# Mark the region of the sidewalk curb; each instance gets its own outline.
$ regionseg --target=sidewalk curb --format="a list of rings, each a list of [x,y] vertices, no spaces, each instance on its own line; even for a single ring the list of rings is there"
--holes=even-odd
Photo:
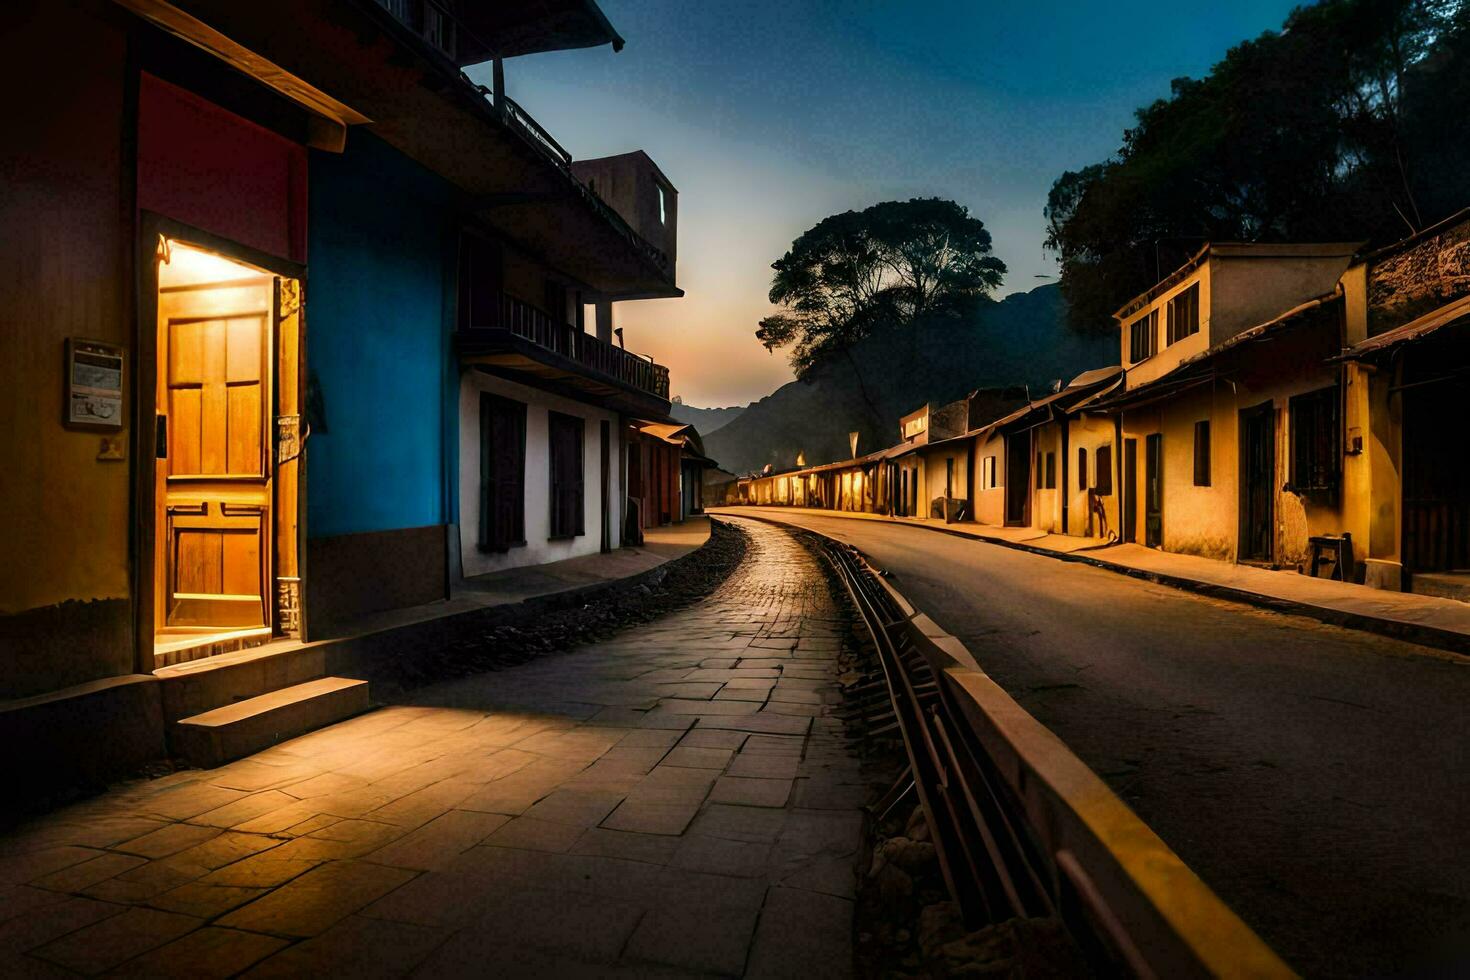
[[[838,512],[823,513],[818,516],[912,527],[1064,561],[1079,563],[1203,596],[1237,602],[1281,613],[1301,615],[1331,625],[1423,645],[1464,657],[1470,657],[1470,635],[1436,627],[1350,612],[1201,581],[1167,573],[1135,568],[1081,552],[1060,552],[994,536],[884,517],[852,518]],[[748,515],[753,518],[793,526],[775,517]]]

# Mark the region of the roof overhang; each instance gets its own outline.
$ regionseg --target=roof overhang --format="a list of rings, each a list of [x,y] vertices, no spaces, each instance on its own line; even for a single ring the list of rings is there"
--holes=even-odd
[[[369,122],[373,134],[450,183],[461,193],[461,206],[514,245],[601,296],[611,299],[679,296],[672,263],[573,175],[564,155],[510,107],[498,107],[451,61],[372,0],[254,0],[250,3],[227,0],[117,0],[125,6],[176,10],[244,52],[257,52],[277,79],[296,79],[356,114],[348,121]],[[570,0],[545,0],[557,9],[578,6]]]
[[[1333,360],[1340,361],[1369,361],[1389,356],[1406,345],[1426,338],[1448,328],[1462,329],[1470,325],[1470,296],[1465,296],[1401,326],[1369,338],[1344,351]]]
[[[620,51],[625,43],[594,0],[535,0],[531,2],[506,3],[499,0],[481,0],[463,5],[456,17],[480,40],[485,49],[480,61],[496,57],[505,58],[554,51],[587,48],[610,44],[614,51]],[[465,59],[464,65],[477,62]]]

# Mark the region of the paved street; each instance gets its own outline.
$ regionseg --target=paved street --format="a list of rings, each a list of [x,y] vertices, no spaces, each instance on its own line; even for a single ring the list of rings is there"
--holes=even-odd
[[[1292,964],[1310,975],[1399,972],[1430,951],[1470,954],[1470,855],[1463,838],[1470,821],[1470,663],[1424,648],[1158,586],[1098,569],[903,525],[803,516],[790,519],[856,545],[891,573],[894,585],[973,652],[988,672],[1108,781],[1173,848]]]
[[[414,704],[388,707],[209,772],[192,771],[128,786],[34,822],[0,840],[0,975],[291,976],[844,976],[850,972],[854,869],[867,790],[833,709],[835,662],[845,628],[811,557],[784,532],[743,521],[753,536],[746,562],[709,600],[604,642],[516,668],[420,690]]]

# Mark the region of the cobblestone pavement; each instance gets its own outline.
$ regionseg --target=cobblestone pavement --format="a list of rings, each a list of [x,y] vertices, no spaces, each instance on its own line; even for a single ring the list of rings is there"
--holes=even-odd
[[[111,973],[148,976],[613,975],[844,976],[851,972],[852,894],[867,786],[833,709],[837,657],[846,625],[813,558],[783,530],[738,521],[752,537],[746,561],[712,596],[692,607],[597,644],[514,668],[420,690],[411,704],[384,708],[215,770],[187,772],[123,787],[20,828],[0,841],[0,974],[30,976]]]

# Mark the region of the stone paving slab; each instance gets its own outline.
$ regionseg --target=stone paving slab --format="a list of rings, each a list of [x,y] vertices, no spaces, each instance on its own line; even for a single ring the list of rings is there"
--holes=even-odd
[[[513,668],[422,689],[410,703],[383,708],[213,770],[185,772],[121,787],[0,836],[0,976],[450,976],[845,976],[851,972],[852,897],[866,801],[874,793],[833,709],[838,702],[837,657],[849,628],[813,558],[783,530],[740,521],[752,538],[746,562],[707,600],[611,638]]]

